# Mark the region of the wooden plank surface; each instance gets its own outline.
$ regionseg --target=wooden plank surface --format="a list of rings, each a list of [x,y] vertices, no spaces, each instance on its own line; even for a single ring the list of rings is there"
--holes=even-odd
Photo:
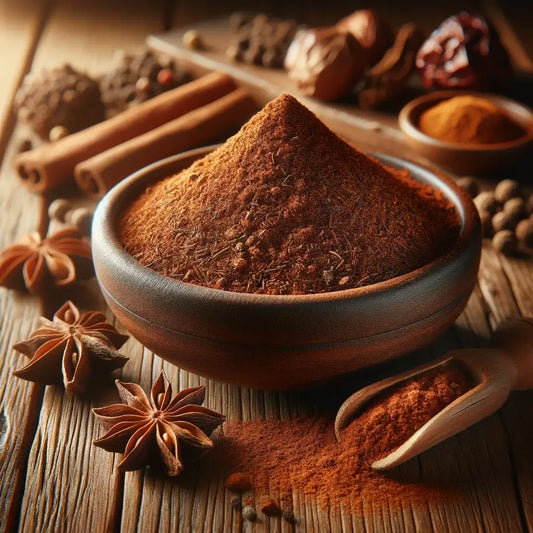
[[[27,458],[37,421],[43,390],[42,386],[20,381],[12,377],[11,372],[20,365],[20,357],[12,352],[11,346],[29,334],[35,326],[40,310],[39,299],[30,296],[14,294],[1,290],[0,295],[0,439],[0,510],[1,522],[0,529],[11,530],[16,526],[20,510],[20,500],[24,490]],[[0,249],[5,248],[22,234],[39,229],[43,220],[42,214],[43,200],[23,191],[11,168],[11,163],[21,139],[19,129],[14,131],[14,122],[11,107],[15,92],[29,66],[35,44],[46,13],[45,2],[22,1],[16,5],[9,0],[1,0],[0,5],[0,47],[12,53],[0,55],[0,68],[2,75],[0,91],[0,155],[2,162],[0,169],[0,220]],[[12,140],[6,151],[7,142],[11,136]]]
[[[92,440],[101,433],[90,413],[91,407],[116,401],[115,389],[107,382],[88,399],[69,398],[59,387],[42,387],[13,378],[10,373],[21,365],[21,356],[12,353],[11,346],[30,333],[41,310],[49,315],[69,296],[89,308],[105,308],[93,279],[83,290],[54,295],[44,302],[0,288],[0,531],[161,531],[348,531],[480,531],[509,532],[533,530],[533,452],[533,427],[523,422],[533,416],[533,395],[529,392],[513,393],[503,410],[400,468],[401,475],[411,479],[455,483],[460,493],[451,500],[419,506],[408,502],[396,509],[365,500],[363,514],[353,515],[340,509],[322,509],[309,497],[294,490],[293,503],[298,522],[296,528],[278,518],[261,519],[253,525],[232,508],[221,478],[192,468],[176,481],[158,477],[148,470],[121,475],[115,470],[119,458],[92,445]],[[21,188],[11,169],[11,161],[23,131],[8,119],[11,99],[28,65],[38,69],[70,61],[96,74],[108,65],[116,48],[141,46],[146,34],[164,30],[170,5],[137,1],[126,4],[117,0],[86,3],[83,10],[68,0],[45,1],[18,21],[17,32],[8,38],[12,49],[0,95],[1,139],[10,139],[0,172],[0,221],[0,247],[8,246],[19,234],[48,227],[45,201]],[[529,258],[505,259],[485,245],[479,283],[457,325],[419,357],[434,356],[454,347],[480,344],[504,318],[533,314],[533,261]],[[122,351],[131,359],[120,374],[124,380],[139,382],[147,391],[162,367],[176,390],[206,382],[208,393],[205,405],[225,413],[229,419],[287,418],[310,413],[315,407],[308,394],[254,391],[211,381],[172,367],[130,338]],[[219,3],[212,11],[207,2],[177,3],[173,10],[174,21],[190,24],[243,3]],[[455,4],[435,7],[425,5],[418,14],[424,25],[430,27],[455,10]],[[311,3],[306,16],[319,20],[327,14],[335,19],[343,6],[334,2],[330,5]],[[402,21],[401,7],[391,7],[391,18]],[[9,0],[0,0],[1,13],[8,13]],[[282,14],[294,14],[286,4]]]

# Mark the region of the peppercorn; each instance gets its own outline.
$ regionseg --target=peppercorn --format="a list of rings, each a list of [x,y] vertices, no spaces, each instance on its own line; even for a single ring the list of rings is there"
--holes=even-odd
[[[146,77],[141,77],[136,81],[135,85],[135,89],[138,94],[145,94],[149,92],[151,85],[150,79]]]
[[[185,46],[190,49],[199,50],[204,48],[203,41],[199,33],[195,30],[192,29],[185,32],[182,37],[182,41]]]
[[[517,226],[515,231],[518,241],[528,247],[533,247],[533,219],[524,219],[519,222]]]
[[[230,504],[233,509],[240,510],[242,509],[242,502],[240,497],[239,496],[235,496],[231,499]]]
[[[498,183],[494,190],[494,196],[497,201],[501,203],[505,203],[509,199],[520,196],[520,188],[519,183],[515,180],[508,179],[504,179]]]
[[[292,509],[284,509],[282,513],[282,517],[289,523],[291,524],[295,524],[296,523],[296,519],[294,513]]]
[[[78,208],[68,213],[67,217],[67,221],[73,225],[84,235],[90,236],[91,230],[93,213],[86,208]]]
[[[489,191],[483,191],[474,198],[474,202],[479,212],[483,211],[487,211],[491,215],[495,214],[499,210],[500,206],[499,201],[495,199],[495,194]]]
[[[472,198],[474,198],[478,195],[479,191],[479,185],[476,179],[470,176],[466,176],[458,179],[457,184],[467,191]]]
[[[157,77],[157,81],[161,86],[162,87],[167,88],[172,86],[173,84],[173,73],[171,69],[167,68],[163,68],[158,72]]]
[[[48,215],[50,219],[63,223],[66,221],[66,216],[72,209],[72,204],[68,199],[58,198],[53,201],[50,205],[48,209]]]
[[[503,211],[507,213],[511,216],[518,220],[522,218],[526,215],[526,210],[525,203],[523,199],[519,197],[515,197],[510,199],[506,201],[503,207]]]
[[[495,234],[492,240],[492,244],[495,250],[504,254],[505,255],[512,255],[516,253],[518,245],[517,239],[515,235],[512,231],[508,230],[502,230]]]
[[[63,126],[58,125],[60,126],[55,126],[50,130],[49,135],[49,141],[51,142],[55,142],[67,136],[68,134],[68,130]]]
[[[257,513],[255,509],[251,506],[245,506],[242,511],[242,515],[245,520],[252,521],[252,522],[256,520],[257,518]]]
[[[502,230],[514,230],[519,219],[508,212],[504,211],[500,211],[492,217],[492,226],[494,231],[498,232]]]

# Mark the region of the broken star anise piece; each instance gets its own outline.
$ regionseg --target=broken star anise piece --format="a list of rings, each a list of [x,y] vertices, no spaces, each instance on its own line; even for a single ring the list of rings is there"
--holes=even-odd
[[[78,231],[74,229],[65,229],[43,239],[38,233],[32,233],[21,237],[17,243],[4,250],[0,256],[0,284],[11,289],[22,289],[26,287],[29,292],[36,293],[43,292],[48,286],[61,287],[68,286],[78,279],[86,279],[92,276],[94,272],[92,262],[90,244],[80,238]]]
[[[91,311],[81,315],[78,309],[71,301],[67,301],[55,314],[52,322],[41,316],[42,327],[33,332],[29,339],[12,346],[15,350],[32,358],[26,366],[13,373],[19,378],[49,384],[58,382],[62,377],[66,392],[72,395],[81,395],[85,393],[91,377],[101,372],[109,372],[123,366],[128,359],[116,351],[124,344],[128,337],[119,333],[111,324],[107,323],[105,315],[99,312]]]
[[[214,445],[208,435],[225,420],[224,416],[202,406],[205,396],[205,386],[184,389],[172,399],[172,387],[162,371],[160,375],[153,385],[150,400],[139,385],[132,383],[125,383],[115,380],[121,398],[124,403],[93,409],[94,414],[107,432],[104,436],[94,441],[94,444],[112,452],[123,452],[124,456],[118,466],[120,471],[136,470],[159,459],[165,468],[167,475],[176,476],[182,471],[184,456],[192,454],[199,456]]]

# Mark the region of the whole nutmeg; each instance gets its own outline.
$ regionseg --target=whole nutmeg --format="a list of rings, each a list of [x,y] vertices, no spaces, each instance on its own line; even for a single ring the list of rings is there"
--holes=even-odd
[[[337,27],[326,27],[306,30],[300,30],[296,35],[288,50],[285,60],[285,66],[290,78],[294,80],[303,94],[325,100],[332,100],[347,94],[362,77],[365,70],[364,54],[361,46],[351,34]]]
[[[492,215],[496,213],[499,210],[500,206],[493,193],[489,191],[483,191],[474,198],[474,202],[479,212],[485,211]]]
[[[498,202],[503,203],[512,198],[519,197],[520,195],[520,187],[519,183],[515,180],[509,179],[504,179],[497,184],[494,190],[494,197]]]
[[[512,231],[508,230],[502,230],[495,234],[492,240],[492,244],[495,249],[505,255],[512,255],[516,253],[518,247],[518,243],[517,239],[515,235]]]
[[[356,11],[339,21],[336,25],[344,29],[350,33],[356,38],[363,48],[366,56],[366,63],[368,67],[372,66],[377,63],[392,44],[394,39],[393,32],[389,24],[379,17],[375,11],[370,9],[365,9]]]
[[[529,247],[533,247],[533,219],[524,219],[519,222],[516,228],[516,236],[519,241],[525,245]]]
[[[504,211],[500,211],[493,216],[492,221],[492,225],[494,232],[498,232],[502,230],[514,230],[518,221],[518,219],[508,212]]]
[[[36,75],[30,73],[26,76],[22,85],[16,94],[15,105],[19,115],[42,139],[48,139],[53,142],[68,133],[73,133],[88,127],[104,119],[105,109],[98,82],[86,74],[75,69],[67,63],[49,70],[44,70]]]

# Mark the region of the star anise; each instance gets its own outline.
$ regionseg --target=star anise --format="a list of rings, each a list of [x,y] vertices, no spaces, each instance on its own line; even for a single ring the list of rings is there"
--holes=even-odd
[[[128,337],[119,333],[111,324],[107,323],[105,315],[99,312],[91,311],[81,315],[78,309],[71,301],[67,301],[55,314],[52,322],[43,317],[40,318],[42,326],[31,334],[30,338],[13,346],[15,350],[33,358],[26,366],[14,373],[18,378],[50,384],[55,383],[62,377],[66,392],[73,395],[80,395],[86,392],[91,377],[101,372],[109,372],[123,366],[128,358],[115,351],[124,344]]]
[[[112,452],[123,452],[124,456],[118,466],[120,471],[137,470],[159,458],[164,466],[168,476],[177,476],[182,471],[184,458],[197,458],[214,445],[209,436],[212,431],[224,421],[225,417],[216,412],[201,406],[205,397],[205,386],[195,387],[182,390],[172,400],[172,388],[165,375],[163,371],[153,385],[150,400],[139,385],[132,383],[125,383],[115,380],[123,404],[110,405],[92,410],[107,432],[104,436],[94,441],[94,444]]]
[[[17,243],[4,250],[0,256],[0,285],[13,289],[22,289],[26,287],[30,292],[35,293],[41,292],[50,285],[61,287],[69,285],[77,279],[87,279],[93,275],[93,269],[90,244],[82,240],[77,230],[73,229],[65,229],[43,239],[38,233],[32,233],[21,237]]]

